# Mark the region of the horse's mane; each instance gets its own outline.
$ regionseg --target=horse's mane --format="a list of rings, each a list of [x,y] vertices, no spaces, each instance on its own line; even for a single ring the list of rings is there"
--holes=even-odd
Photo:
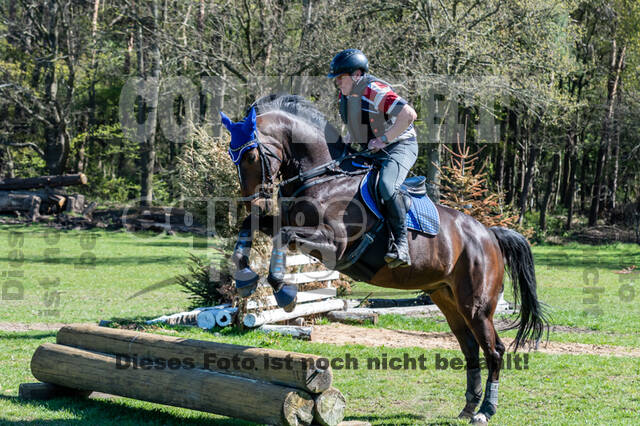
[[[309,101],[301,96],[288,94],[272,94],[261,97],[253,103],[257,115],[276,110],[283,111],[301,119],[320,130],[324,132],[328,127],[339,134],[337,130],[315,106]]]

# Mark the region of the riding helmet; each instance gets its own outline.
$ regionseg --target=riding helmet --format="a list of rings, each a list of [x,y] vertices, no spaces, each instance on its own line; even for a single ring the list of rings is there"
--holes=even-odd
[[[355,49],[346,49],[335,55],[330,65],[330,72],[327,77],[334,78],[342,74],[346,73],[350,74],[359,69],[364,72],[368,72],[368,60],[361,50]]]

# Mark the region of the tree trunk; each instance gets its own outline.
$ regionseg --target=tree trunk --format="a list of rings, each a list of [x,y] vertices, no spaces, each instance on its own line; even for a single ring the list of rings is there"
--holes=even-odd
[[[566,228],[567,230],[571,229],[571,225],[574,211],[574,206],[576,183],[576,168],[578,160],[575,145],[570,155],[571,166],[570,164],[571,171],[569,181],[568,192],[569,194],[567,200],[568,204],[567,209],[567,219]]]
[[[520,200],[520,215],[518,220],[518,224],[522,224],[527,206],[527,200],[532,181],[536,158],[539,150],[538,144],[532,141],[532,135],[536,135],[540,124],[540,120],[536,119],[533,129],[529,129],[528,132],[527,138],[530,147],[526,166],[526,170],[524,170],[524,176],[522,190]]]
[[[581,167],[581,173],[580,180],[581,184],[580,193],[580,206],[581,212],[586,212],[586,199],[590,197],[590,193],[591,186],[587,184],[587,172],[589,164],[589,149],[586,145],[583,149],[583,153]]]
[[[515,119],[515,115],[512,110],[508,110],[507,120],[503,120],[501,124],[501,133],[504,137],[501,145],[498,151],[498,161],[496,169],[496,178],[497,186],[499,191],[505,191],[504,183],[505,185],[505,166],[509,136],[508,132],[511,127],[509,123],[513,119]]]
[[[59,6],[57,0],[49,0],[47,10],[49,19],[47,25],[47,31],[48,37],[47,42],[50,55],[50,59],[45,62],[45,98],[46,104],[51,105],[48,118],[50,123],[44,128],[45,148],[45,160],[47,168],[50,174],[62,174],[68,153],[68,142],[65,138],[63,120],[56,106],[58,102],[58,76],[56,64],[59,54],[59,27],[58,22]]]
[[[615,116],[614,131],[615,135],[614,138],[613,159],[614,163],[611,178],[611,208],[616,209],[616,194],[618,187],[619,162],[620,150],[620,141],[621,125],[620,108],[622,93],[622,80],[620,83],[620,89],[616,98],[617,107]]]
[[[515,187],[517,164],[517,144],[519,143],[520,135],[520,129],[518,125],[518,116],[514,113],[510,120],[509,143],[510,148],[509,159],[509,166],[507,170],[508,174],[507,183],[507,193],[505,201],[506,205],[511,205],[515,197]]]
[[[546,216],[549,205],[549,201],[554,190],[556,175],[557,171],[559,167],[560,155],[559,153],[555,153],[553,157],[553,161],[551,170],[549,176],[547,185],[542,202],[540,214],[540,226],[541,230],[545,231],[547,226]],[[568,161],[567,157],[564,157],[567,159],[564,161]]]
[[[611,129],[615,110],[616,100],[626,49],[625,44],[618,49],[615,38],[612,42],[612,57],[607,87],[608,85],[607,107],[602,127],[600,144],[596,161],[596,169],[588,225],[591,226],[595,225],[600,213],[600,199],[602,194],[603,174],[606,169],[607,157],[611,141]]]
[[[140,205],[145,206],[151,206],[153,197],[153,178],[155,163],[155,144],[157,121],[157,112],[159,91],[161,58],[160,59],[158,25],[159,20],[157,0],[151,1],[152,27],[152,33],[150,34],[151,44],[151,78],[147,80],[147,84],[151,86],[150,95],[145,101],[146,109],[146,133],[144,141],[141,145],[141,184]],[[140,37],[142,32],[141,23],[139,31]],[[142,48],[142,40],[140,40],[140,48]],[[139,56],[143,57],[142,51]]]
[[[573,143],[573,139],[574,135],[572,130],[570,130],[567,139],[564,156],[562,160],[562,173],[560,179],[560,183],[558,189],[560,197],[560,203],[567,208],[569,195],[568,190],[568,183],[570,178],[571,168],[570,159]]]

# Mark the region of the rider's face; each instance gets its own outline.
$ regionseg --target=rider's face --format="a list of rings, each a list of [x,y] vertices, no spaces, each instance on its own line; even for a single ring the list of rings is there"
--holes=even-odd
[[[350,94],[354,85],[354,81],[351,75],[346,73],[340,75],[336,77],[334,83],[337,88],[342,92],[342,94],[346,96]]]

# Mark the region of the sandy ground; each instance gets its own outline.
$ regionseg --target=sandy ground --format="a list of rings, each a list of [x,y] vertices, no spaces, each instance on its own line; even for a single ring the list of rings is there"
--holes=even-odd
[[[330,325],[315,325],[313,334],[312,341],[322,343],[329,343],[338,345],[355,344],[374,347],[384,346],[394,348],[411,347],[418,347],[428,349],[446,349],[459,350],[459,344],[451,332],[429,332],[366,328],[335,323]],[[540,345],[537,352],[555,354],[589,354],[607,356],[634,357],[640,357],[640,348],[578,343],[547,342]],[[38,331],[55,331],[67,324],[61,323],[30,323],[0,322],[0,331],[20,332],[37,330]],[[510,338],[502,338],[503,342],[508,346],[514,340]]]
[[[419,347],[427,349],[448,349],[459,350],[459,345],[452,333],[438,332],[405,331],[399,330],[365,328],[336,323],[329,325],[315,325],[312,340],[316,342],[329,343],[340,345],[351,344],[358,344],[375,347],[383,346],[396,348],[409,347]],[[640,348],[623,347],[619,346],[573,343],[548,342],[541,344],[537,352],[555,354],[590,354],[607,356],[640,357]],[[513,339],[503,337],[503,341],[507,346],[512,343]]]

